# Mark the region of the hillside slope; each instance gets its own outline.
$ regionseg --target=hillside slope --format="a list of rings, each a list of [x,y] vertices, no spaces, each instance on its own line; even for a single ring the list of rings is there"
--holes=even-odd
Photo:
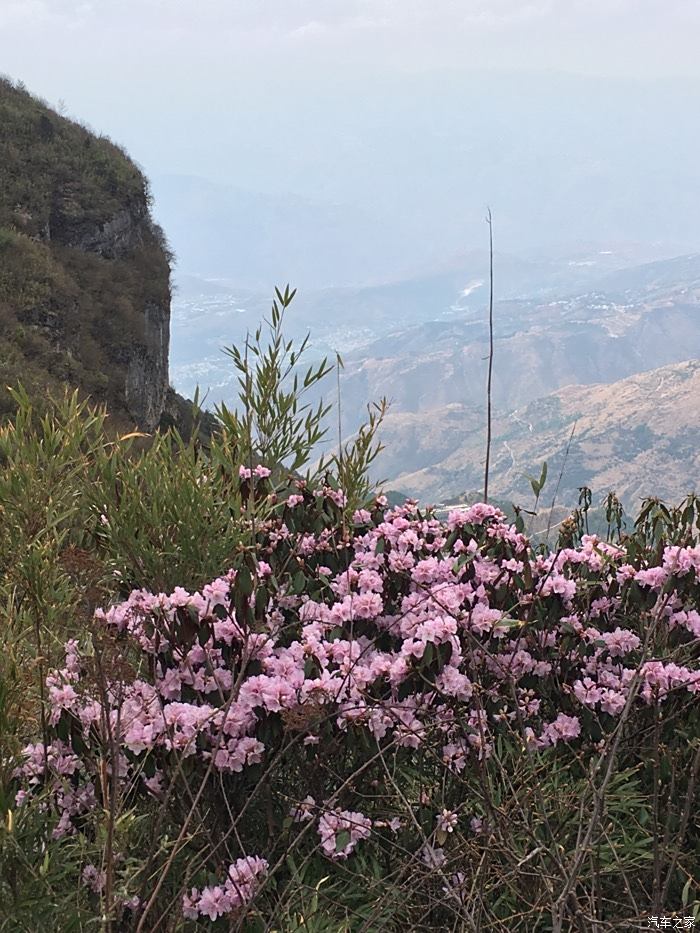
[[[538,473],[542,461],[548,461],[550,479],[543,497],[549,502],[563,465],[558,502],[575,504],[581,484],[590,486],[598,498],[613,489],[631,509],[645,496],[654,495],[674,501],[700,486],[700,360],[691,360],[638,374],[610,384],[567,386],[507,414],[498,415],[494,424],[490,485],[493,495],[525,504],[533,499],[526,473]],[[391,484],[400,491],[436,502],[482,486],[483,481],[484,427],[471,410],[451,406],[450,451],[446,456],[438,425],[448,420],[434,413],[432,437],[439,437],[432,451],[426,438],[420,453],[423,459],[422,468],[412,472],[403,471]],[[397,414],[388,418],[383,440],[391,451],[398,437],[405,436],[407,419],[415,421],[415,416]],[[396,469],[398,463],[385,461],[376,467],[388,474],[387,465]],[[419,435],[420,425],[413,424],[412,431]]]
[[[0,414],[13,408],[5,387],[21,380],[35,397],[66,382],[97,401],[105,401],[116,418],[150,431],[158,425],[168,396],[168,360],[170,313],[170,260],[160,229],[152,222],[147,181],[137,167],[117,145],[56,113],[20,86],[0,79]]]

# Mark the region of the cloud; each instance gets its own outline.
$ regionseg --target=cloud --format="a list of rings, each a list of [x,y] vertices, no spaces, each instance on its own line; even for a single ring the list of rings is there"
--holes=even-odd
[[[151,32],[187,31],[191,34],[216,36],[217,32],[268,35],[273,42],[285,36],[295,41],[345,33],[392,30],[397,37],[419,29],[432,39],[483,30],[490,32],[540,24],[550,33],[574,27],[586,32],[602,23],[624,20],[634,32],[673,28],[700,19],[700,4],[695,0],[667,0],[662,4],[655,0],[98,0],[0,0],[0,25],[9,27],[40,28],[50,21],[52,28],[143,30]]]
[[[445,68],[492,68],[504,70],[561,70],[604,75],[700,75],[694,37],[700,10],[697,0],[579,0],[0,0],[0,60],[4,69],[45,90],[54,85],[61,96],[73,94],[79,71],[99,69],[104,82],[134,84],[160,73],[176,81],[176,72],[195,68],[210,83],[230,84],[235,74],[268,86],[276,75],[345,69],[349,72],[403,73]]]

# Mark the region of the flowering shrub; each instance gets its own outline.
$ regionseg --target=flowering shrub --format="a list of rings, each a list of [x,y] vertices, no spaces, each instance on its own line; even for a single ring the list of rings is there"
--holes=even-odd
[[[346,517],[344,496],[331,485],[314,491],[300,481],[255,532],[254,547],[240,552],[230,570],[192,594],[179,587],[169,594],[134,590],[126,601],[95,612],[98,634],[93,650],[68,642],[64,666],[48,675],[51,741],[28,745],[18,771],[19,803],[47,787],[58,816],[54,836],[83,833],[91,812],[113,792],[125,807],[160,808],[179,830],[172,855],[144,855],[138,908],[142,928],[159,892],[148,876],[158,858],[163,880],[182,850],[192,853],[176,887],[180,912],[191,921],[253,922],[280,889],[300,882],[289,853],[338,867],[371,857],[377,873],[397,855],[437,927],[448,916],[466,917],[472,907],[462,888],[474,846],[505,846],[520,774],[558,773],[564,761],[582,802],[589,794],[597,844],[619,859],[614,841],[601,835],[599,798],[616,794],[613,774],[644,767],[644,736],[675,728],[697,713],[700,545],[668,546],[658,555],[584,536],[580,545],[539,554],[498,509],[484,503],[451,513],[445,523],[411,503],[388,511],[385,499]],[[564,865],[551,847],[551,816],[546,803],[517,870],[538,873],[561,892],[561,910],[576,910],[575,857]],[[241,468],[241,481],[264,484],[270,471]],[[674,833],[691,831],[681,816],[668,817]],[[102,876],[94,866],[85,882],[95,888]]]

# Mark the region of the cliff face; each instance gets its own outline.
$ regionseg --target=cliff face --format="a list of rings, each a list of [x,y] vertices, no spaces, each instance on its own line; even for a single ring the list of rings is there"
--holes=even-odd
[[[129,356],[125,378],[125,398],[127,407],[137,423],[150,431],[158,425],[163,414],[169,385],[168,374],[168,356],[170,311],[168,302],[167,307],[149,302],[144,309],[143,340],[134,346]]]
[[[34,395],[68,382],[96,401],[103,401],[118,420],[130,422],[149,432],[158,426],[165,407],[168,382],[170,303],[170,258],[161,232],[150,218],[148,184],[140,171],[117,145],[60,116],[19,87],[0,80],[0,382],[3,388],[21,380]],[[9,396],[0,394],[0,412],[12,408]]]

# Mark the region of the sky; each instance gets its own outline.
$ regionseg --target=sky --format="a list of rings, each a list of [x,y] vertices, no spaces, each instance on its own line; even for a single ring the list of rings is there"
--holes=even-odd
[[[397,270],[483,239],[483,214],[487,203],[496,207],[502,243],[572,236],[590,238],[592,230],[623,238],[637,231],[695,246],[694,217],[700,213],[685,195],[699,180],[693,162],[700,139],[687,115],[700,103],[700,1],[691,0],[0,0],[0,69],[71,116],[122,143],[153,181],[157,208],[188,272],[210,249],[203,232],[197,245],[186,235],[193,222],[178,208],[178,176],[192,176],[285,202],[265,202],[260,213],[268,226],[281,211],[287,218],[299,198],[316,206],[301,212],[324,239],[322,210],[335,211],[328,223],[337,234],[339,210],[347,219],[347,239],[366,241],[364,253]],[[216,193],[199,194],[189,185],[189,203],[198,197],[196,221],[205,228]],[[257,203],[247,196],[225,204],[252,214],[236,220],[252,222]],[[348,282],[378,273],[367,264],[348,270]],[[242,228],[230,235],[235,245],[246,236]],[[312,254],[318,242],[311,237],[304,249]],[[314,272],[309,281],[329,284]]]
[[[64,101],[69,112],[122,139],[147,161],[164,159],[167,123],[200,107],[223,119],[222,110],[276,97],[280,114],[310,87],[372,76],[379,78],[440,70],[562,71],[603,76],[623,76],[646,79],[673,76],[700,78],[697,42],[700,37],[700,4],[695,0],[0,0],[0,68],[52,102]],[[173,153],[168,161],[176,168],[188,164]]]
[[[0,5],[0,48],[10,70],[27,69],[37,75],[51,73],[58,64],[75,79],[68,59],[101,61],[106,75],[121,61],[139,66],[129,77],[132,83],[150,71],[187,56],[194,66],[217,71],[214,55],[227,54],[221,73],[234,72],[238,63],[265,65],[273,75],[292,61],[308,70],[323,62],[346,62],[410,70],[438,65],[559,68],[603,75],[700,75],[700,65],[695,54],[700,8],[694,0],[409,0],[1,0]],[[262,53],[280,57],[263,63]]]

